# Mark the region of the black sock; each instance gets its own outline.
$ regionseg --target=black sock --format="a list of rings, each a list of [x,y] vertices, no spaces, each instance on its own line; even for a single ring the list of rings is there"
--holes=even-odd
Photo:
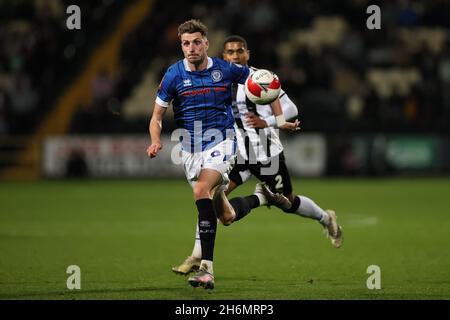
[[[249,201],[245,198],[241,197],[237,197],[235,198],[234,198],[229,201],[232,206],[235,210],[236,216],[234,221],[238,221],[244,217],[250,212],[252,208],[250,206]]]
[[[252,194],[254,195],[246,196],[245,198],[249,205],[251,210],[260,206],[260,201],[259,199],[256,195]]]
[[[212,199],[198,199],[196,203],[198,211],[198,222],[200,239],[201,243],[202,253],[202,259],[207,260],[213,261],[214,247],[216,232],[217,224],[217,220],[214,209]]]
[[[296,195],[294,198],[294,201],[293,201],[290,209],[284,210],[287,213],[293,213],[297,212],[298,207],[299,209],[300,203],[300,197]]]

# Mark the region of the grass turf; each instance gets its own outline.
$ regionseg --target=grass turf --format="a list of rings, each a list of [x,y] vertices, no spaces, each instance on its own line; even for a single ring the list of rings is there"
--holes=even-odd
[[[182,261],[191,251],[196,221],[196,210],[188,184],[184,181],[53,181],[30,183],[0,182],[0,299],[450,299],[450,179],[417,178],[413,179],[352,179],[294,180],[294,190],[310,197],[325,208],[335,209],[344,228],[345,243],[341,249],[334,249],[323,235],[321,227],[314,221],[283,213],[277,209],[258,208],[247,217],[229,227],[220,226],[216,239],[215,262],[216,288],[212,292],[190,287],[185,277],[174,275],[169,268]],[[81,290],[70,291],[66,287],[66,267],[74,264],[81,267]],[[381,269],[381,290],[367,290],[368,265],[378,265]],[[236,190],[232,196],[250,194],[255,184],[251,182]]]

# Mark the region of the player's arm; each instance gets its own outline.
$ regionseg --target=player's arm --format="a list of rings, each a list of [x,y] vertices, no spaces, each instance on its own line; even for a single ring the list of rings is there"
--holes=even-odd
[[[283,93],[282,99],[278,98],[270,104],[272,111],[273,115],[264,119],[259,117],[253,113],[247,113],[246,116],[248,125],[255,128],[264,128],[270,126],[277,127],[284,130],[291,131],[295,131],[300,130],[299,124],[301,123],[297,120],[293,122],[287,122],[285,118],[289,119],[295,117],[298,113],[297,109],[290,99],[286,102],[286,99],[283,98],[288,96]]]
[[[284,115],[286,120],[289,120],[294,118],[298,116],[298,109],[297,107],[288,96],[285,92],[282,92],[282,93],[279,98],[280,103],[282,108],[282,111]],[[277,123],[274,115],[270,115],[270,116],[264,118],[264,119],[269,127],[270,126],[275,127]]]
[[[161,141],[162,121],[165,113],[167,109],[170,105],[174,97],[175,92],[174,83],[174,73],[170,71],[170,67],[165,74],[159,85],[158,90],[156,96],[155,103],[152,116],[150,121],[149,128],[150,137],[151,141],[151,145],[147,148],[147,152],[148,156],[152,158],[156,156],[159,151],[163,148]]]
[[[229,70],[231,77],[232,82],[235,83],[240,84],[244,84],[246,80],[249,76],[250,74],[250,70],[248,66],[244,66],[229,62]]]
[[[150,121],[149,128],[150,137],[151,141],[151,145],[148,147],[147,152],[148,156],[152,158],[156,156],[159,151],[163,148],[161,141],[162,121],[167,108],[162,106],[155,102],[153,113]]]

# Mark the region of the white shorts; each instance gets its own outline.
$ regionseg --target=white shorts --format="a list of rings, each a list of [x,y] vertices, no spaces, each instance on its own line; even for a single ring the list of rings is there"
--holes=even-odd
[[[236,159],[236,141],[231,139],[227,139],[211,148],[202,152],[192,153],[182,150],[182,156],[183,168],[187,179],[192,188],[199,177],[202,169],[211,169],[219,172],[222,177],[222,181],[221,185],[226,187],[230,181],[228,176],[234,166]]]

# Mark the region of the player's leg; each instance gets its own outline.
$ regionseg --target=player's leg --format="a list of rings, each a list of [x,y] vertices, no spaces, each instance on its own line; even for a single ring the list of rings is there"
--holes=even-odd
[[[192,272],[196,272],[200,267],[201,260],[202,256],[202,249],[200,236],[198,222],[197,220],[196,228],[194,246],[191,255],[186,258],[181,264],[173,267],[172,271],[177,274],[186,275]],[[217,186],[213,189],[212,193],[214,193],[213,199],[213,203],[214,209],[217,215],[218,208],[224,206],[223,201],[219,196],[219,192],[215,192],[217,191],[219,186]],[[226,216],[234,217],[235,215],[232,211]],[[221,222],[224,223],[224,221]]]
[[[222,183],[222,176],[220,172],[212,169],[202,169],[198,179],[193,188],[194,197],[198,212],[198,227],[202,253],[199,271],[187,281],[193,286],[203,286],[207,289],[211,289],[214,287],[213,264],[214,248],[217,225],[217,220],[214,209],[212,197],[214,188]]]
[[[198,224],[197,220],[196,227],[194,246],[192,252],[182,263],[176,266],[172,267],[172,271],[177,274],[183,275],[187,275],[191,273],[191,272],[195,272],[199,270],[202,256],[201,245]]]
[[[251,174],[255,176],[261,183],[256,184],[254,193],[246,198],[253,208],[261,206],[275,206],[283,210],[291,207],[291,204],[288,198],[283,193],[283,187],[278,186],[277,173],[273,174],[267,174],[266,171],[271,171],[269,170],[273,165],[273,161],[279,161],[278,156],[275,156],[265,163],[259,162],[255,164],[249,164],[247,167]]]
[[[194,246],[191,255],[187,257],[185,261],[181,264],[171,269],[176,273],[186,275],[199,269],[202,255],[202,249],[200,236],[198,222],[197,220]],[[235,214],[233,208],[230,208],[228,203],[223,200],[221,195],[219,191],[218,191],[221,186],[217,186],[213,188],[212,192],[213,196],[213,205],[216,217],[220,215],[218,212],[222,212],[222,220],[224,215],[223,212],[226,212],[225,216],[234,218]],[[224,223],[224,221],[221,222]]]
[[[340,247],[342,243],[342,228],[337,223],[337,217],[333,210],[324,210],[311,199],[302,195],[295,195],[293,191],[291,179],[285,160],[283,152],[279,156],[279,169],[276,175],[269,177],[268,183],[271,189],[282,193],[288,197],[292,205],[290,208],[282,210],[285,212],[295,214],[300,216],[318,221],[327,231],[327,235],[331,240],[332,245],[336,247]]]
[[[225,184],[217,187],[215,191],[213,201],[217,216],[219,220],[223,225],[227,226],[237,219],[238,220],[249,213],[254,208],[258,206],[253,204],[251,197],[236,197],[228,201],[227,195],[232,192],[235,188],[243,183],[251,177],[251,175],[246,163],[239,153],[234,158],[233,162],[230,167],[231,170],[222,170],[221,165],[217,168],[223,172],[224,181],[229,182],[225,187]]]
[[[223,225],[227,226],[234,220],[236,216],[236,212],[231,204],[228,200],[225,193],[224,188],[217,188],[214,193],[213,200],[214,207],[216,216]]]
[[[198,221],[197,219],[195,237],[194,248],[191,255],[186,258],[182,263],[172,268],[172,271],[177,274],[186,275],[199,269],[202,255],[201,250],[200,240],[200,236],[198,230]],[[201,153],[190,153],[182,150],[182,159],[184,172],[188,181],[192,188],[194,188],[201,170],[203,158]]]
[[[327,237],[329,237],[333,246],[338,248],[342,245],[343,237],[342,228],[337,222],[337,216],[333,210],[324,210],[311,199],[305,196],[301,195],[297,195],[291,194],[288,198],[292,199],[292,207],[287,210],[283,210],[287,213],[292,213],[304,217],[316,220],[326,229],[327,233]]]
[[[224,203],[224,198],[228,195],[235,189],[249,179],[250,179],[251,175],[250,171],[247,168],[246,164],[242,163],[236,163],[228,176],[230,181],[226,190],[222,193],[218,193],[215,204],[217,216],[223,225],[227,226],[235,221],[240,219],[246,215],[254,208],[259,205],[254,205],[254,202],[251,196],[245,197],[236,197],[228,201],[233,209],[232,211],[221,207],[220,203]]]
[[[245,197],[237,197],[228,201],[224,189],[228,193],[235,189],[239,185],[250,178],[251,174],[245,167],[239,167],[238,163],[232,171],[228,174],[232,165],[230,161],[230,164],[224,163],[220,163],[216,165],[206,165],[205,167],[209,166],[222,174],[222,184],[215,186],[211,192],[214,193],[213,200],[214,207],[216,214],[224,225],[227,225],[233,221],[238,220],[247,215],[253,208],[270,203],[275,203],[282,198],[282,201],[290,204],[286,197],[279,195],[272,194],[267,188],[264,188],[264,192],[260,191],[253,195]],[[185,275],[198,269],[200,265],[201,254],[202,250],[202,242],[200,238],[199,228],[197,225],[194,247],[191,255],[181,264],[171,269],[176,273]],[[229,179],[228,189],[223,187]],[[227,220],[223,217],[232,217]],[[234,169],[235,174],[232,173]],[[210,161],[205,162],[210,163]]]
[[[285,196],[271,192],[264,184],[257,184],[255,188],[255,192],[251,195],[243,197],[236,197],[229,200],[230,203],[234,209],[235,215],[229,215],[227,220],[227,215],[223,215],[219,218],[224,225],[228,225],[243,218],[255,208],[264,205],[274,205],[281,208],[287,208],[291,206],[290,202]],[[230,194],[235,188],[249,180],[253,173],[259,170],[262,165],[261,163],[254,165],[250,165],[246,163],[244,164],[236,164],[229,176],[230,182],[228,189],[225,191],[226,195]]]
[[[223,185],[216,186],[213,190],[214,195],[213,198],[213,202],[216,215],[224,225],[228,225],[233,222],[236,215],[240,216],[244,216],[252,209],[244,203],[238,204],[238,200],[232,199],[231,204],[226,198],[226,194],[230,192],[243,182],[241,178],[236,178],[235,175],[239,175],[236,165],[229,175],[229,183],[225,193],[220,191],[224,190]],[[202,255],[202,248],[201,244],[198,224],[197,223],[194,246],[191,255],[186,258],[181,264],[172,268],[172,271],[177,274],[186,275],[199,269]],[[245,180],[250,177],[250,173],[248,172],[243,174],[241,173]],[[245,177],[247,173],[248,177]]]
[[[199,271],[202,255],[199,230],[199,219],[197,219],[196,228],[194,247],[191,255],[186,258],[181,264],[173,267],[172,270],[174,273],[179,274],[186,275],[192,272]],[[196,186],[202,167],[203,157],[201,153],[190,153],[183,150],[182,155],[183,167],[187,180],[190,184],[193,190]]]
[[[186,275],[192,272],[198,271],[200,267],[202,254],[202,248],[200,236],[198,223],[197,223],[194,246],[191,255],[186,258],[181,264],[172,268],[172,271],[177,274]],[[230,207],[230,203],[225,200],[226,197],[223,192],[216,192],[214,197],[213,203],[216,214],[224,225],[228,225],[234,219],[235,215],[233,206]],[[233,217],[229,220],[224,220],[224,217]],[[219,208],[223,212],[218,214]],[[224,215],[223,211],[228,212]]]
[[[326,229],[327,233],[327,237],[329,237],[333,246],[338,248],[342,245],[343,237],[342,228],[337,222],[337,216],[333,210],[324,210],[311,199],[308,197],[301,195],[290,194],[288,198],[292,199],[292,207],[284,211],[287,213],[295,214],[303,217],[312,219],[317,221]]]
[[[236,215],[241,217],[246,215],[251,210],[248,205],[246,205],[245,201],[238,203],[237,197],[228,202],[225,193],[223,192],[215,192],[215,194],[213,202],[216,213],[222,224],[226,226],[232,223],[235,219]],[[197,223],[194,246],[191,255],[186,258],[181,264],[172,268],[172,271],[177,274],[186,275],[199,269],[202,255],[202,249],[198,225]],[[237,185],[230,181],[231,188],[234,189]]]
[[[288,213],[293,213],[316,220],[323,223],[328,221],[328,214],[319,207],[311,200],[309,198],[298,196],[294,194],[290,175],[285,160],[284,153],[282,152],[271,160],[273,161],[278,161],[278,170],[276,173],[269,175],[264,175],[261,170],[254,174],[262,181],[264,181],[272,192],[282,193],[284,195],[290,200],[291,206],[282,210]],[[304,198],[306,200],[302,201],[300,197]],[[304,205],[300,207],[301,202]]]
[[[194,187],[194,195],[199,212],[198,227],[202,257],[199,270],[195,275],[189,278],[189,283],[194,287],[200,285],[211,289],[214,287],[213,264],[213,258],[215,237],[217,225],[217,218],[213,202],[217,201],[217,208],[226,214],[235,215],[234,209],[230,204],[224,193],[229,181],[228,175],[233,167],[235,160],[236,145],[234,140],[227,139],[210,149],[203,152],[202,167],[198,180]]]
[[[225,195],[227,196],[239,186],[241,184],[237,184],[230,176],[230,180],[227,190],[225,190]]]

